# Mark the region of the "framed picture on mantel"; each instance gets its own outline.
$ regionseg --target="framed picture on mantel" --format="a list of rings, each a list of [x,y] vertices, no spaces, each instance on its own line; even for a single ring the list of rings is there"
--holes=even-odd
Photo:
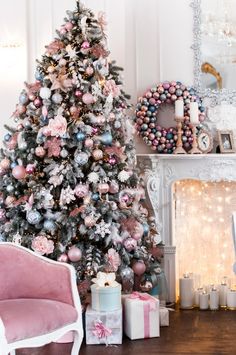
[[[219,145],[221,154],[222,153],[235,153],[235,148],[233,135],[233,131],[229,130],[219,130],[218,133]]]

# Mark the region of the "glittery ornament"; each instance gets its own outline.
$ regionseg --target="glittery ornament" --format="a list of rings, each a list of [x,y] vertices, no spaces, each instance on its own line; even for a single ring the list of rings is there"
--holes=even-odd
[[[118,179],[122,182],[124,182],[128,180],[130,176],[130,175],[127,171],[123,170],[118,174]]]
[[[96,219],[92,216],[86,216],[84,219],[84,223],[86,227],[93,227],[96,223]]]
[[[92,172],[90,173],[89,173],[88,177],[88,181],[92,183],[97,183],[99,180],[99,176],[96,172]]]
[[[33,225],[34,225],[38,224],[41,220],[42,218],[41,214],[37,211],[33,210],[31,210],[27,212],[26,218],[29,223]]]
[[[15,179],[19,180],[24,179],[26,175],[26,171],[24,167],[20,165],[15,166],[12,170],[12,175],[13,175]]]
[[[95,149],[92,153],[92,155],[95,161],[101,160],[103,157],[103,151],[99,149]]]
[[[82,101],[87,105],[94,103],[94,99],[93,95],[89,93],[85,93],[82,97]]]
[[[85,165],[88,161],[89,157],[87,153],[81,152],[77,153],[76,153],[74,157],[75,162],[80,166],[81,166]]]
[[[102,134],[99,138],[102,144],[107,145],[111,145],[113,140],[113,138],[110,132],[106,132]]]
[[[39,157],[44,157],[46,153],[46,152],[44,148],[39,146],[40,147],[36,147],[35,150],[35,155]]]
[[[92,148],[94,143],[94,141],[92,139],[88,138],[87,138],[84,143],[85,147],[88,148]]]
[[[42,99],[49,99],[51,95],[51,91],[50,89],[46,87],[42,87],[40,90],[40,94],[39,94]]]
[[[80,198],[82,198],[86,196],[88,194],[89,190],[88,186],[83,184],[78,184],[77,186],[76,184],[75,191],[75,195]]]
[[[43,224],[43,228],[46,230],[51,232],[55,230],[56,229],[56,225],[54,221],[50,220],[45,220]]]
[[[104,194],[108,192],[109,190],[109,185],[106,183],[101,183],[99,184],[98,185],[98,189],[99,193]]]
[[[134,281],[134,274],[133,270],[129,267],[127,266],[123,266],[125,267],[122,267],[119,274],[120,274],[122,285],[122,289],[123,293],[128,293],[128,294],[132,292],[133,291]]]
[[[3,169],[7,170],[10,166],[10,160],[8,158],[4,158],[0,163],[0,165]]]
[[[57,93],[55,93],[52,97],[52,101],[57,104],[60,104],[62,102],[63,98],[61,94]]]
[[[28,164],[26,167],[26,173],[29,174],[33,174],[35,170],[35,165],[33,164]]]
[[[86,49],[90,48],[90,43],[88,41],[84,41],[81,46],[81,48]]]

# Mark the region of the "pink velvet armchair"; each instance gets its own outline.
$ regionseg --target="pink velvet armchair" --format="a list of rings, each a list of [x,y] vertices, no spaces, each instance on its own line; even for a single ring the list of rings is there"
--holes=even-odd
[[[25,248],[12,243],[0,243],[0,260],[1,264],[0,273],[0,355],[15,354],[15,349],[41,346],[57,340],[70,331],[74,331],[74,343],[72,349],[71,355],[78,355],[83,337],[82,316],[80,299],[77,290],[75,272],[72,266],[47,259]]]

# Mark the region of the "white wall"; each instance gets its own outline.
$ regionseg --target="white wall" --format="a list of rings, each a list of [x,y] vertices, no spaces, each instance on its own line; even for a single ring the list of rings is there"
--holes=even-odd
[[[111,53],[111,58],[116,60],[118,64],[124,68],[124,81],[126,91],[132,95],[132,103],[136,103],[137,98],[148,88],[163,80],[179,80],[190,86],[193,81],[193,54],[191,49],[192,39],[192,10],[189,5],[191,0],[113,0],[84,0],[83,3],[95,12],[102,11],[106,12],[108,24],[108,43]],[[9,50],[0,48],[0,98],[1,110],[0,133],[4,123],[9,122],[9,117],[14,109],[25,80],[34,81],[35,60],[44,52],[44,46],[50,42],[54,35],[55,31],[62,23],[67,9],[73,10],[75,6],[75,0],[9,0],[0,2],[0,43],[4,38],[8,41],[7,32],[11,35],[16,34],[23,44],[22,48],[14,49],[9,58]],[[138,152],[146,151],[150,153],[150,149],[137,139]]]

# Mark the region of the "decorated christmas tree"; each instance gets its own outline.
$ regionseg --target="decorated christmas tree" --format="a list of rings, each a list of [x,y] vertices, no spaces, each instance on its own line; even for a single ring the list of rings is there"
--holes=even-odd
[[[149,289],[156,285],[160,271],[157,245],[160,240],[154,227],[147,222],[148,212],[143,203],[145,196],[144,190],[135,168],[135,153],[132,138],[132,126],[126,114],[128,96],[123,93],[119,67],[109,60],[104,29],[106,23],[102,14],[97,18],[77,0],[75,12],[68,11],[64,24],[57,33],[57,38],[46,47],[46,51],[37,65],[35,82],[27,85],[21,93],[13,117],[17,124],[15,128],[8,127],[9,132],[4,136],[4,147],[1,151],[0,174],[0,196],[1,200],[0,219],[1,240],[14,242],[32,249],[36,252],[56,260],[72,263],[76,269],[79,289],[84,294],[89,290],[91,278],[99,271],[115,272],[125,288],[132,286],[133,272],[140,277],[141,289]]]

